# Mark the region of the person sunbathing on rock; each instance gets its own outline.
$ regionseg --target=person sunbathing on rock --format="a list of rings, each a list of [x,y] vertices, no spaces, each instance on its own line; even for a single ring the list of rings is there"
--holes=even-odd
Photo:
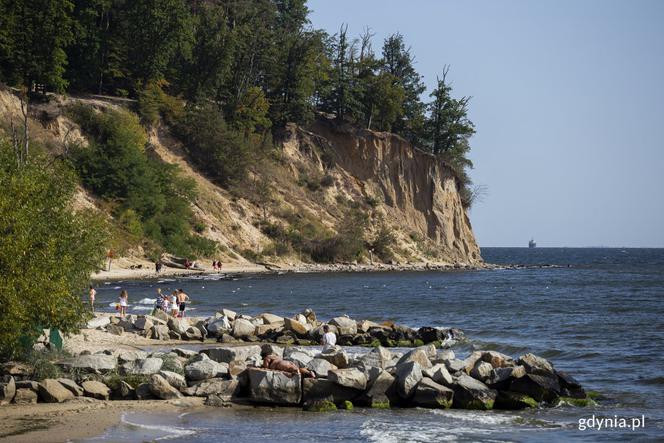
[[[283,359],[273,354],[271,354],[264,357],[263,363],[262,367],[266,369],[282,371],[288,373],[291,378],[293,374],[301,373],[305,378],[316,378],[315,373],[314,373],[306,368],[300,368],[296,363],[289,361]]]

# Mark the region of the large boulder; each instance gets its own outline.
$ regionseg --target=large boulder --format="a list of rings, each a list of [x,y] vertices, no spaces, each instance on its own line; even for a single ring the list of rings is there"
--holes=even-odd
[[[345,353],[341,347],[337,346],[333,346],[323,351],[315,357],[321,358],[326,360],[339,368],[346,368],[349,364],[350,360],[349,356]]]
[[[7,404],[11,402],[14,398],[16,394],[16,384],[15,380],[13,376],[9,376],[8,381],[6,382],[0,383],[0,405]]]
[[[256,326],[255,335],[259,337],[263,336],[276,334],[284,330],[284,322],[278,323],[272,323],[260,325]]]
[[[34,373],[34,368],[27,364],[19,362],[14,361],[11,361],[0,364],[0,375],[7,375],[21,378],[25,377],[29,377]]]
[[[187,329],[191,326],[187,319],[183,318],[169,317],[167,324],[170,330],[182,336],[186,333]]]
[[[561,396],[583,399],[587,397],[585,390],[583,388],[578,381],[564,371],[556,371],[556,375],[558,376],[558,380],[561,387]]]
[[[224,346],[202,350],[201,352],[206,355],[212,360],[218,362],[229,363],[235,360],[244,361],[256,355],[260,356],[261,352],[261,347],[257,345],[249,345],[247,346]]]
[[[151,317],[155,317],[151,319],[155,325],[158,323],[163,325],[167,325],[168,320],[172,317],[169,314],[164,311],[160,309],[157,309]],[[159,321],[155,321],[155,319],[157,320]]]
[[[170,331],[167,325],[161,324],[156,324],[152,327],[151,334],[153,339],[160,340],[169,340],[170,337],[169,333]]]
[[[478,360],[473,368],[470,373],[471,377],[483,382],[484,384],[488,380],[491,374],[494,369],[492,365],[482,360]]]
[[[378,367],[384,369],[392,365],[393,356],[391,352],[387,349],[381,346],[378,346],[370,351],[366,354],[358,358],[358,363],[366,367]]]
[[[346,368],[344,369],[340,369],[330,370],[327,377],[329,380],[343,386],[359,390],[365,390],[367,386],[367,377],[364,372],[363,372],[357,368]]]
[[[337,367],[328,361],[324,359],[320,358],[314,358],[306,364],[306,368],[314,372],[317,377],[328,377],[329,371],[337,369]]]
[[[213,395],[217,395],[223,398],[231,398],[237,396],[240,390],[240,385],[238,380],[234,379],[230,380],[219,378],[214,378],[193,383],[190,387],[184,389],[183,391],[186,395],[203,397]]]
[[[397,366],[396,371],[397,391],[400,397],[404,399],[409,399],[414,394],[417,384],[422,380],[423,376],[421,367],[419,363],[415,361],[410,361]]]
[[[453,402],[454,391],[444,386],[439,384],[428,378],[423,378],[418,384],[415,390],[415,393],[412,399],[412,405],[428,408],[448,409],[452,406]]]
[[[433,367],[429,357],[427,350],[422,348],[417,348],[408,352],[401,357],[397,362],[397,366],[410,362],[417,362],[421,368],[425,369]]]
[[[261,318],[264,322],[265,324],[282,323],[284,322],[284,318],[270,313],[263,313],[258,316],[258,318]]]
[[[190,326],[185,332],[183,336],[182,335],[183,339],[190,340],[202,340],[204,339],[204,335],[202,329],[197,326]],[[206,333],[207,335],[207,330]]]
[[[538,402],[544,401],[551,402],[561,395],[561,387],[557,377],[545,375],[540,375],[533,373],[528,373],[522,377],[514,379],[511,383],[509,390],[511,391],[525,394],[532,398]]]
[[[199,353],[196,350],[180,348],[174,348],[171,352],[179,356],[180,357],[187,358],[187,359],[195,356]]]
[[[146,331],[151,330],[154,325],[154,322],[149,318],[144,316],[140,316],[142,317],[137,318],[133,324],[134,328],[135,328],[141,331]]]
[[[249,384],[250,400],[259,403],[284,404],[298,404],[302,397],[302,380],[300,374],[289,374],[284,372],[267,370],[256,368],[247,368]]]
[[[118,400],[134,400],[136,397],[136,389],[132,386],[123,380],[121,380],[116,386],[112,387],[111,398]]]
[[[284,352],[284,348],[285,347],[270,343],[266,343],[266,344],[261,345],[261,355],[265,356],[270,355],[275,355],[279,357],[283,357]]]
[[[169,385],[179,390],[186,389],[187,385],[185,378],[181,375],[177,373],[170,371],[162,370],[159,371],[159,375],[164,378]]]
[[[340,316],[342,317],[336,317],[329,321],[330,324],[336,326],[338,330],[340,335],[353,335],[357,334],[357,322],[347,317]]]
[[[491,387],[495,389],[504,390],[508,388],[512,380],[518,378],[522,377],[526,374],[525,367],[518,365],[520,366],[506,367],[499,367],[492,370],[488,378],[484,382]]]
[[[118,354],[118,362],[122,364],[123,363],[130,362],[138,360],[146,359],[148,357],[148,353],[144,351],[136,350],[130,351],[123,351]]]
[[[307,365],[313,358],[308,351],[302,348],[294,347],[289,347],[284,350],[283,358],[287,360],[291,361],[297,364],[301,368],[306,367]]]
[[[447,369],[446,364],[439,363],[430,368],[424,370],[423,375],[431,379],[435,382],[444,386],[448,387],[452,386],[453,382],[453,378]]]
[[[117,367],[117,361],[116,356],[104,354],[90,354],[86,355],[80,355],[76,357],[67,364],[70,368],[77,369],[88,372],[98,373],[102,373],[115,370]]]
[[[309,331],[311,327],[307,323],[303,323],[297,320],[289,318],[284,318],[284,327],[289,330],[300,336],[305,336]]]
[[[159,372],[163,364],[163,360],[161,358],[149,357],[144,359],[139,360],[135,360],[124,363],[121,367],[122,372],[127,375],[150,375],[155,374]]]
[[[101,400],[109,400],[111,392],[110,388],[103,383],[98,381],[90,380],[82,382],[81,387],[83,388],[85,396],[95,398]]]
[[[378,408],[387,408],[394,402],[398,402],[398,396],[396,395],[395,378],[391,374],[384,370],[380,370],[376,376],[371,381],[369,389],[361,396],[361,403],[367,406]]]
[[[207,324],[207,330],[210,335],[217,337],[232,330],[232,326],[230,322],[227,317],[223,316]]]
[[[430,343],[442,340],[444,339],[444,334],[442,330],[432,327],[421,327],[417,332],[418,337],[425,343]]]
[[[547,375],[554,374],[554,369],[552,364],[547,360],[531,353],[529,353],[519,357],[517,364],[524,366],[527,372],[530,373],[542,375]]]
[[[74,394],[63,386],[57,380],[51,379],[45,379],[40,382],[38,386],[38,393],[39,397],[43,402],[50,403],[60,403],[74,398]]]
[[[165,378],[158,374],[153,374],[150,378],[149,383],[149,387],[152,394],[158,398],[166,400],[170,399],[179,398],[182,396],[178,390],[175,387],[171,386]]]
[[[456,374],[460,372],[465,370],[466,364],[464,360],[456,359],[449,359],[451,360],[446,360],[443,362],[451,374]]]
[[[455,378],[452,388],[454,391],[454,407],[462,409],[489,410],[493,408],[497,393],[497,391],[491,389],[481,382],[473,378],[466,374],[462,373]]]
[[[347,401],[353,401],[361,395],[362,391],[340,385],[330,380],[321,378],[308,378],[303,380],[303,401],[307,402],[308,401],[324,399],[328,399],[336,404],[341,404]]]
[[[236,319],[237,315],[237,313],[231,310],[224,308],[219,312],[224,316],[227,317],[230,321],[234,321]]]
[[[16,390],[13,402],[18,405],[33,404],[37,403],[38,399],[38,393],[31,389],[24,388],[20,388]]]
[[[233,337],[237,338],[241,338],[249,336],[254,335],[256,326],[248,320],[239,318],[234,321],[232,333]]]
[[[152,392],[150,388],[150,384],[146,382],[147,383],[142,383],[137,386],[135,390],[135,396],[137,400],[145,400],[154,399],[156,398]]]
[[[505,354],[495,351],[485,351],[482,355],[482,360],[487,363],[491,364],[492,368],[503,368],[516,366],[514,360],[509,356]]]
[[[58,378],[57,381],[63,386],[67,389],[71,391],[74,396],[83,396],[84,394],[84,389],[80,386],[74,381],[70,379],[62,378]]]
[[[519,410],[538,406],[538,403],[531,397],[525,394],[511,391],[499,391],[495,403],[495,409],[512,410]]]
[[[189,364],[184,368],[185,375],[188,380],[203,380],[225,375],[228,373],[228,364],[217,362],[208,358],[205,354],[200,354],[206,358],[204,358]]]

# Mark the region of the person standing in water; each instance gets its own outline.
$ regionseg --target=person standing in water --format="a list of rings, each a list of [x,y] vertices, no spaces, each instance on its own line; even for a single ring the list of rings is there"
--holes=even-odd
[[[92,313],[94,314],[94,304],[96,295],[96,291],[92,285],[90,285],[89,288],[89,301]]]
[[[177,317],[178,315],[179,308],[178,301],[178,292],[179,291],[175,290],[171,293],[170,300],[169,299],[171,312],[170,313],[173,317]]]
[[[184,317],[185,315],[186,304],[190,299],[188,295],[181,289],[179,289],[178,292],[179,314],[180,317]]]
[[[127,291],[123,289],[120,294],[119,300],[120,310],[120,315],[123,319],[126,315],[128,304],[128,295]]]

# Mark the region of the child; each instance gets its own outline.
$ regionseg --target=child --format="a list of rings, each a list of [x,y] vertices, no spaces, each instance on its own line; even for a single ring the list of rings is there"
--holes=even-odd
[[[126,313],[128,305],[128,295],[127,291],[123,289],[120,294],[119,300],[120,310],[120,317],[123,318],[126,316]]]

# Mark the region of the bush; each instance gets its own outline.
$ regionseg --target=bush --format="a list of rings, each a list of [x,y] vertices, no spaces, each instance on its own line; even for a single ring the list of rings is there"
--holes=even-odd
[[[335,181],[333,177],[330,174],[326,174],[320,181],[320,185],[323,187],[330,187],[334,185]]]
[[[375,236],[375,237],[370,246],[373,251],[382,261],[386,262],[392,260],[394,257],[393,247],[396,241],[396,238],[392,230],[388,225],[383,222]]]
[[[50,161],[42,156],[33,156],[24,164],[19,164],[9,143],[0,142],[0,233],[0,292],[2,299],[0,306],[0,359],[9,359],[28,350],[44,328],[57,328],[64,333],[76,332],[85,310],[80,297],[91,275],[102,263],[107,244],[107,229],[102,219],[93,213],[73,213],[71,202],[75,191],[76,181],[73,172],[60,163]]]
[[[155,125],[162,116],[167,124],[173,125],[182,118],[184,107],[183,103],[180,99],[171,96],[164,92],[164,88],[170,85],[164,80],[149,82],[146,86],[138,95],[138,112],[143,122],[150,125]]]

